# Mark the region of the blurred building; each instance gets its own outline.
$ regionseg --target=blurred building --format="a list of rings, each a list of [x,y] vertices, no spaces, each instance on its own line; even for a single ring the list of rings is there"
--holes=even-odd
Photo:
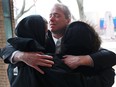
[[[12,30],[10,29],[13,29],[14,22],[12,21],[14,21],[13,18],[13,8],[12,10],[13,6],[13,3],[12,2],[14,1],[10,0],[0,0],[0,48],[3,48],[6,44],[7,37],[8,38],[12,36],[11,32],[12,34]],[[9,84],[9,82],[7,76],[7,63],[6,65],[0,57],[0,87],[10,87]]]

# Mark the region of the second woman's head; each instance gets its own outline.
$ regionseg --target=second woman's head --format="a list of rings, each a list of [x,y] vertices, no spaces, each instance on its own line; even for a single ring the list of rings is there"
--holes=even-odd
[[[84,22],[80,21],[76,21],[76,22],[71,23],[68,27],[62,41],[62,53],[64,54],[79,55],[85,55],[89,54],[93,52],[95,52],[100,48],[101,40],[94,28],[88,24]]]

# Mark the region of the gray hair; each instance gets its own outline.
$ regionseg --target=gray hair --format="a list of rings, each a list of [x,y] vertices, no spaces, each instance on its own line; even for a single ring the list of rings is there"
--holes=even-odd
[[[65,5],[61,3],[57,3],[53,6],[60,8],[63,12],[65,16],[66,19],[71,19],[71,14],[69,8]]]

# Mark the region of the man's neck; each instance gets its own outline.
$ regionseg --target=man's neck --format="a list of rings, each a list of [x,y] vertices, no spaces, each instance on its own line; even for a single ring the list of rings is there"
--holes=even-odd
[[[60,34],[52,34],[54,38],[58,39],[62,37],[64,35]]]

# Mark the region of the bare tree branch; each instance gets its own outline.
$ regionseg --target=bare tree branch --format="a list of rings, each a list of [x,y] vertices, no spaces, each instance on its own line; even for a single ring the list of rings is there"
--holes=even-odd
[[[25,7],[25,0],[23,0],[23,4],[21,10],[17,16],[16,15],[15,22],[22,16],[22,15],[24,11]]]
[[[81,20],[85,20],[86,18],[85,14],[84,14],[83,1],[84,0],[76,0],[77,2],[77,6],[78,4],[80,18]]]
[[[33,0],[34,2],[35,3],[28,8],[28,9],[23,12],[24,13],[28,12],[31,8],[35,6],[35,4],[37,1],[38,0]]]
[[[23,12],[24,13],[28,12],[31,8],[35,6],[35,4],[33,4],[33,5]]]
[[[61,0],[56,0],[60,3],[62,3]]]
[[[35,4],[37,1],[38,0],[33,0],[34,2],[26,11],[25,8],[26,5],[25,2],[27,0],[23,0],[23,4],[21,10],[17,16],[16,15],[15,22],[17,22],[17,21],[24,13],[28,12],[31,8],[35,6]]]

